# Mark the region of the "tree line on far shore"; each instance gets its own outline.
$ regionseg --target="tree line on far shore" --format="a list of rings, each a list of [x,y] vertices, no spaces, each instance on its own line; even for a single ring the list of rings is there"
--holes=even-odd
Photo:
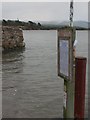
[[[41,24],[39,22],[37,23],[30,21],[26,22],[18,20],[7,20],[3,19],[2,21],[2,25],[5,26],[18,26],[22,28],[23,29],[41,29]]]

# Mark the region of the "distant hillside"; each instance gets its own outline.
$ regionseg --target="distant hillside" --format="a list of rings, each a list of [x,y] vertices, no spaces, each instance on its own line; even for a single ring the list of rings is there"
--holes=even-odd
[[[62,26],[60,27],[64,26],[68,26],[69,25],[69,21],[57,22],[59,21],[53,21],[49,22],[40,22],[45,25],[52,26],[52,25],[55,26]],[[90,21],[89,23],[85,21],[74,21],[74,26],[78,28],[79,26],[79,28],[83,28],[87,29],[90,28]]]
[[[49,30],[54,29],[55,30],[63,28],[61,27],[65,27],[69,26],[69,21],[65,21],[61,22],[57,21],[40,21],[36,22],[30,21],[26,22],[17,20],[2,20],[2,25],[7,26],[16,26],[20,27],[25,30],[41,30],[39,29],[44,30]],[[89,28],[90,30],[90,21],[89,23],[85,21],[74,21],[74,27],[76,27],[76,29],[80,30],[84,30]]]
[[[75,27],[88,28],[88,22],[84,21],[74,21],[74,25]],[[66,22],[59,23],[62,25],[69,25],[69,22],[65,21]]]

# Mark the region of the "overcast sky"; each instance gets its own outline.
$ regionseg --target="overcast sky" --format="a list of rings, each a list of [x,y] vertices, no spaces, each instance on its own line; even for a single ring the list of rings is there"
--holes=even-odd
[[[5,19],[12,19],[14,20],[18,19],[24,21],[30,21],[28,20],[35,21],[58,21],[62,22],[60,21],[65,21],[69,20],[69,11],[70,11],[69,7],[70,3],[68,2],[3,2],[2,5],[2,18]],[[74,5],[74,18],[75,22],[77,20],[88,21],[88,2],[75,2]]]

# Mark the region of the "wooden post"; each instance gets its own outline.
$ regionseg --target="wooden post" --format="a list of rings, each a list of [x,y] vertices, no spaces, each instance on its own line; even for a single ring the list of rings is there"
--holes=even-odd
[[[86,76],[86,58],[84,57],[77,57],[75,60],[75,66],[76,64],[75,73],[75,103],[74,114],[75,118],[79,119],[80,118],[84,118],[85,103],[85,90]]]

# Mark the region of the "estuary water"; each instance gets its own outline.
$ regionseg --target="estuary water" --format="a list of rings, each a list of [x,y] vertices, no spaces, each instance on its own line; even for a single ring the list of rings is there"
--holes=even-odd
[[[3,118],[62,118],[63,116],[63,79],[59,78],[57,75],[57,31],[53,30],[42,30],[44,31],[38,30],[32,30],[30,31],[23,31],[24,39],[26,46],[25,50],[19,51],[3,54],[2,59],[3,60],[2,65],[2,90],[3,88],[2,97],[2,108]],[[76,38],[78,40],[77,47],[77,55],[88,57],[88,31],[77,31]],[[87,115],[87,90],[86,93],[86,112],[85,112]],[[87,68],[87,72],[88,74],[88,69]],[[87,81],[88,79],[88,75],[87,76]]]

